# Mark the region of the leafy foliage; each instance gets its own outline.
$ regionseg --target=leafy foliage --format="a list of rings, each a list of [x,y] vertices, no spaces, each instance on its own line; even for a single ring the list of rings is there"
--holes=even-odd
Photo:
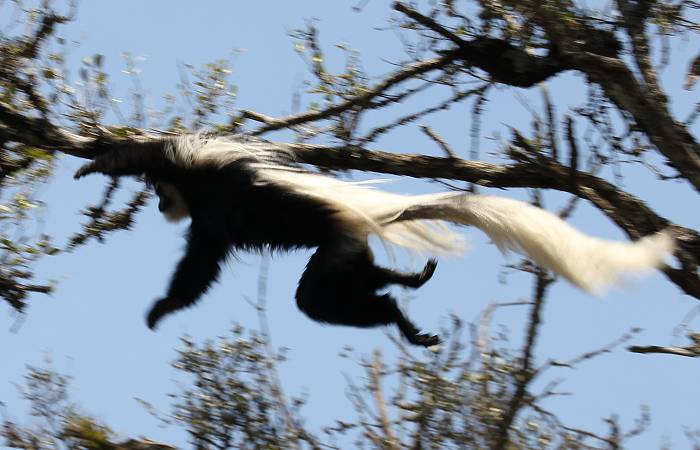
[[[496,447],[501,422],[519,381],[521,362],[512,352],[504,334],[479,351],[467,352],[462,323],[454,317],[451,329],[442,332],[450,338],[439,351],[416,356],[397,342],[402,355],[394,364],[387,365],[378,351],[371,358],[357,357],[365,375],[359,381],[349,380],[348,395],[358,417],[353,422],[337,421],[319,432],[307,429],[303,417],[304,398],[288,398],[277,375],[277,366],[285,361],[284,353],[273,349],[264,333],[247,331],[235,325],[229,336],[198,345],[185,337],[173,367],[182,373],[187,383],[172,396],[172,412],[160,417],[167,424],[187,430],[193,449],[237,449],[346,448],[350,441],[355,448],[379,449],[428,448],[441,449],[458,448],[491,449]],[[30,367],[22,397],[29,402],[31,416],[40,420],[35,427],[23,427],[6,418],[1,434],[8,446],[26,449],[80,448],[93,449],[118,448],[172,448],[166,445],[142,439],[116,443],[116,433],[93,418],[79,412],[68,398],[69,378],[50,369]],[[611,426],[611,436],[602,436],[565,426],[538,404],[553,393],[547,390],[541,394],[530,394],[519,419],[513,423],[509,450],[580,449],[617,448],[643,431],[649,419],[644,415],[638,427],[626,433],[620,431],[615,418],[607,419]],[[384,384],[392,384],[392,394],[384,393]],[[344,356],[356,358],[350,349]]]

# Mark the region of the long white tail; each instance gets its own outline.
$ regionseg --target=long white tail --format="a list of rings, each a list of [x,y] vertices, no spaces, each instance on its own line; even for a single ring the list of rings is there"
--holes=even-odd
[[[482,195],[449,193],[414,196],[398,195],[377,190],[365,183],[350,183],[327,176],[260,166],[260,182],[279,184],[299,194],[309,196],[327,203],[340,212],[339,216],[348,226],[349,232],[362,239],[375,232],[385,241],[411,249],[436,253],[459,252],[465,249],[463,237],[445,226],[445,222],[474,226],[485,232],[502,251],[512,250],[527,255],[539,265],[553,271],[585,290],[598,294],[604,287],[619,281],[624,275],[643,272],[663,265],[665,259],[673,253],[675,246],[674,238],[667,232],[661,232],[632,243],[610,241],[584,235],[553,214],[523,202],[506,198]]]
[[[432,204],[416,204],[404,210],[395,220],[441,219],[459,224],[475,226],[485,232],[502,251],[512,250],[526,255],[539,265],[549,269],[589,292],[598,293],[606,286],[616,283],[626,274],[638,273],[662,266],[665,259],[674,252],[675,242],[671,234],[665,231],[644,238],[632,243],[611,241],[588,236],[581,233],[555,215],[547,211],[520,201],[501,197],[465,194],[449,194],[435,199]]]

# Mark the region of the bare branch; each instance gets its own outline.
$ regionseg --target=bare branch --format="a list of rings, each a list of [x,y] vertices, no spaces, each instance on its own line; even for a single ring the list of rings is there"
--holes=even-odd
[[[410,18],[443,37],[451,41],[457,45],[461,46],[465,43],[461,38],[433,20],[433,19],[421,14],[416,10],[401,2],[398,1],[393,4],[394,9],[404,14]]]
[[[465,91],[458,91],[449,98],[434,106],[420,110],[420,111],[403,116],[399,118],[387,125],[377,127],[372,130],[364,137],[358,140],[360,145],[364,145],[375,140],[379,136],[395,128],[415,121],[430,114],[448,109],[454,104],[464,99],[476,94],[484,91],[485,86]]]
[[[525,404],[528,387],[533,377],[532,360],[535,344],[538,336],[542,318],[541,313],[544,305],[547,288],[553,280],[547,273],[538,268],[536,279],[534,296],[526,333],[525,344],[522,350],[521,366],[515,377],[515,390],[498,425],[498,430],[494,440],[494,449],[500,450],[505,449],[509,441],[509,435],[510,429],[518,413]]]
[[[364,107],[375,98],[401,82],[406,81],[433,70],[441,69],[453,63],[458,57],[455,53],[448,53],[442,56],[414,63],[386,78],[372,88],[339,104],[331,106],[321,111],[310,111],[270,121],[264,126],[252,132],[251,135],[260,135],[268,132],[301,124],[328,118],[355,107]]]
[[[536,376],[538,376],[546,371],[549,367],[559,367],[572,369],[582,363],[598,357],[603,354],[609,353],[617,347],[632,339],[636,335],[642,331],[640,328],[633,328],[613,341],[597,349],[585,352],[568,361],[565,362],[550,360],[537,370]]]
[[[627,348],[630,352],[647,354],[652,353],[670,354],[674,355],[690,357],[696,357],[700,356],[700,347],[692,346],[694,347],[669,347],[657,346],[651,345],[653,346],[631,346]]]
[[[632,53],[637,66],[651,95],[655,96],[658,101],[666,104],[668,100],[659,86],[656,70],[653,65],[650,53],[650,45],[646,34],[647,22],[654,2],[646,0],[631,2],[627,0],[617,0],[617,5],[618,9],[621,13],[625,27],[632,43]]]
[[[697,190],[700,191],[700,146],[683,124],[675,121],[663,103],[657,101],[655,96],[650,96],[647,90],[640,86],[635,77],[622,60],[589,53],[579,53],[570,57],[573,67],[587,74],[593,81],[601,86],[608,97],[618,108],[630,114],[660,152],[669,159],[669,163]]]
[[[511,155],[519,160],[516,164],[503,165],[452,158],[441,158],[421,155],[399,154],[368,150],[358,146],[345,146],[333,147],[315,144],[291,143],[274,143],[282,148],[295,153],[299,161],[331,170],[357,170],[423,178],[461,180],[489,187],[521,187],[553,189],[571,193],[589,201],[634,239],[668,228],[673,228],[680,247],[676,255],[681,263],[681,268],[664,268],[666,275],[686,293],[700,299],[700,277],[696,271],[700,258],[700,233],[676,224],[652,211],[644,202],[605,180],[589,173],[573,170],[543,155],[511,147]],[[115,145],[128,145],[135,150],[140,146],[150,145],[163,137],[138,130],[128,129],[128,139],[106,131],[98,138],[87,138],[50,126],[43,126],[35,136],[24,128],[19,128],[17,138],[29,145],[82,157],[93,158],[96,154],[110,150]],[[0,121],[7,116],[18,120],[27,127],[39,127],[38,119],[18,118],[0,105]],[[522,139],[518,145],[528,145]]]
[[[375,350],[369,373],[369,388],[373,395],[374,400],[380,424],[384,437],[381,441],[381,448],[388,450],[398,450],[398,440],[393,430],[384,399],[384,395],[381,387],[382,371],[382,363],[380,350]]]
[[[455,51],[464,62],[486,71],[496,81],[513,86],[529,87],[565,70],[578,70],[589,76],[592,81],[602,86],[606,94],[621,110],[629,112],[659,150],[670,162],[696,189],[700,192],[700,146],[684,126],[673,119],[665,104],[641,86],[624,62],[613,54],[606,56],[583,50],[572,40],[586,29],[580,25],[576,33],[565,34],[555,23],[558,16],[541,7],[538,11],[543,26],[551,25],[548,29],[561,39],[560,45],[571,50],[544,57],[532,55],[504,40],[489,38],[477,38],[470,41],[463,41],[430,18],[401,3],[396,3],[395,8],[421,24],[449,39],[459,47]]]
[[[648,346],[631,346],[627,348],[630,352],[647,354],[654,353],[669,354],[688,357],[696,357],[700,356],[700,333],[689,333],[688,338],[693,341],[693,344],[685,347],[667,346],[658,346],[654,345]]]
[[[467,64],[485,71],[496,81],[508,85],[520,87],[530,87],[560,72],[571,69],[555,58],[533,55],[522,49],[514,46],[505,40],[486,37],[482,37],[467,41],[463,40],[428,17],[421,14],[414,9],[400,2],[395,2],[394,8],[424,26],[436,32],[457,45],[457,49],[446,54],[456,54]]]
[[[543,85],[541,88],[541,92],[545,106],[547,133],[547,137],[551,153],[550,157],[554,160],[558,160],[559,156],[558,155],[557,130],[556,123],[556,115],[549,91],[547,87]]]
[[[419,128],[429,137],[441,148],[448,158],[455,158],[457,157],[453,150],[449,146],[440,135],[435,132],[430,126],[424,125]]]

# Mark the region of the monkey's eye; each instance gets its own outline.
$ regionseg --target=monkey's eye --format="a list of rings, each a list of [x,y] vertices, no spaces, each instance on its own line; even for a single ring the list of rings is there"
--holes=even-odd
[[[159,195],[159,201],[158,208],[160,212],[163,212],[171,208],[172,204],[171,200],[167,197],[165,196]]]

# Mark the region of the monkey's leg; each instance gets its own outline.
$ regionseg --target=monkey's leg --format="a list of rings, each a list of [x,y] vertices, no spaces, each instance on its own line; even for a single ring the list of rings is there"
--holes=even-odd
[[[420,287],[433,277],[437,264],[437,260],[432,258],[427,261],[427,262],[421,272],[410,272],[408,273],[386,268],[377,267],[385,276],[389,283],[397,284],[416,289]]]
[[[166,297],[156,302],[152,307],[147,316],[147,323],[149,328],[154,329],[158,322],[166,315],[194,304],[216,279],[220,272],[220,263],[225,258],[229,248],[224,233],[211,227],[203,227],[193,221],[190,231],[186,253],[178,264],[170,284]]]
[[[298,307],[313,320],[327,323],[360,327],[374,327],[395,324],[410,343],[415,345],[430,346],[440,342],[437,336],[421,333],[418,329],[401,311],[394,298],[387,294],[379,295],[376,290],[391,282],[382,278],[386,276],[383,269],[373,265],[370,251],[365,245],[351,246],[331,246],[320,247],[311,258],[299,283],[296,295]]]

